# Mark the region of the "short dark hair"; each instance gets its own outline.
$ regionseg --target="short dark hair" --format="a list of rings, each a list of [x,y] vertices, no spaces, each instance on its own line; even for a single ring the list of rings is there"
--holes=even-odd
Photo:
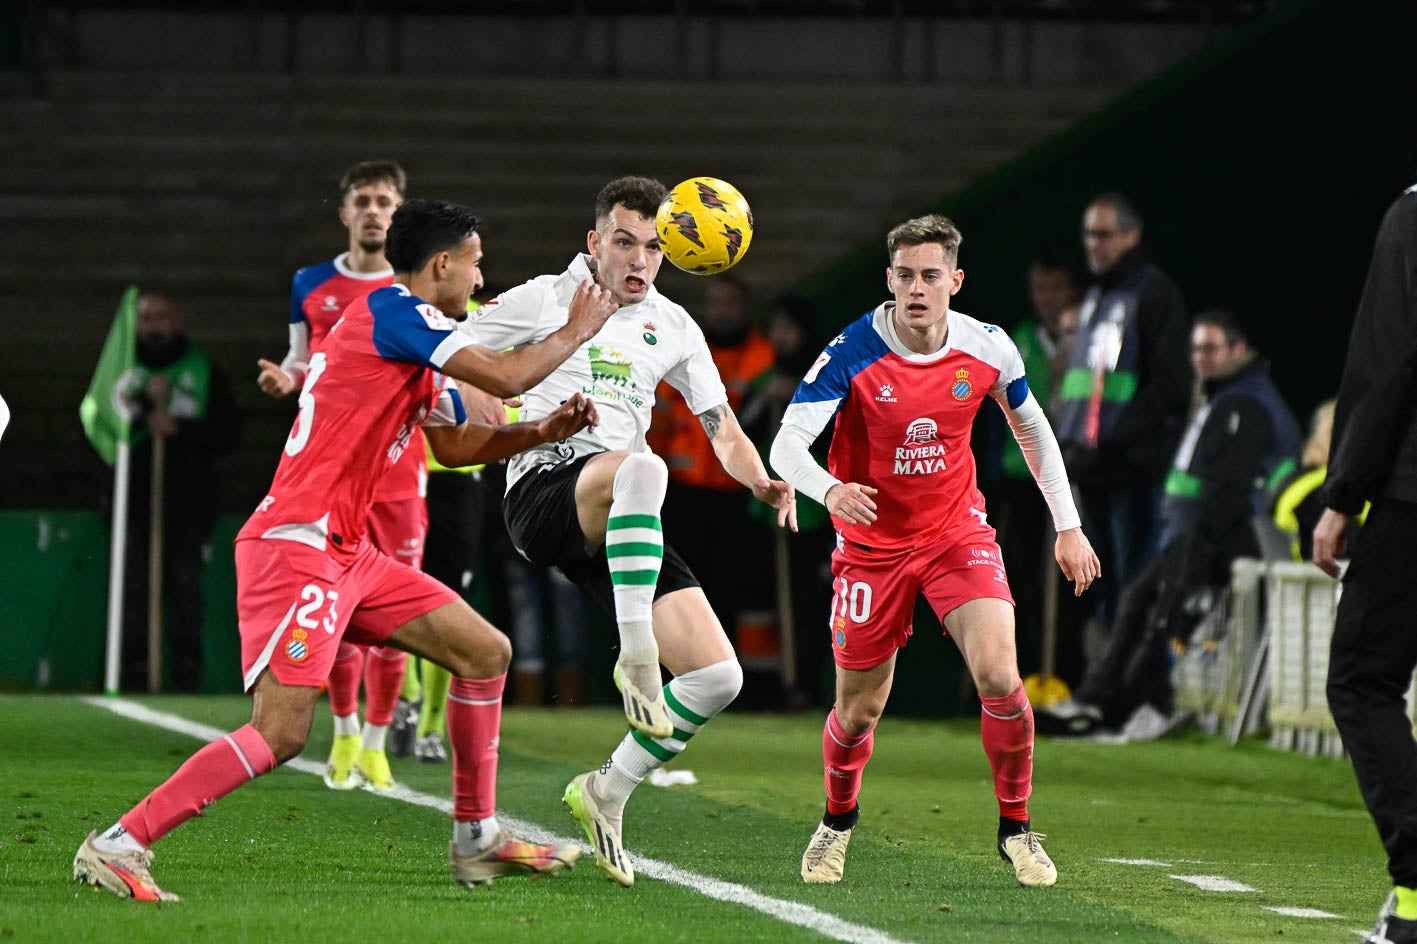
[[[1225,336],[1228,344],[1232,346],[1241,343],[1250,344],[1248,333],[1238,316],[1231,310],[1216,308],[1203,311],[1195,315],[1193,319],[1193,326],[1206,325],[1212,325],[1219,328]]]
[[[374,160],[356,163],[346,170],[340,182],[340,194],[341,202],[352,189],[372,183],[385,182],[398,192],[400,196],[405,196],[407,183],[405,171],[397,162],[390,160]]]
[[[962,242],[962,236],[956,225],[947,217],[935,214],[909,220],[894,227],[887,236],[888,257],[892,260],[900,247],[923,245],[932,243],[940,245],[946,258],[952,266],[956,265],[958,252]]]
[[[654,219],[660,204],[667,195],[667,188],[656,179],[636,176],[627,176],[610,181],[598,194],[595,205],[595,223],[598,228],[610,214],[615,205],[619,205],[646,218]]]
[[[455,248],[465,239],[479,229],[481,221],[469,208],[449,201],[420,199],[403,202],[395,212],[386,236],[385,255],[393,271],[401,273],[418,272],[436,253]]]
[[[1119,226],[1124,231],[1143,231],[1143,218],[1133,201],[1124,194],[1118,191],[1109,191],[1098,195],[1090,202],[1089,206],[1102,204],[1111,207],[1115,212]]]

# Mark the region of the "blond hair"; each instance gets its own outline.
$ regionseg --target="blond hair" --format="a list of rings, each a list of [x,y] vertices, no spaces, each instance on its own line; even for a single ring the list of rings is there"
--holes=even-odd
[[[932,214],[902,222],[889,232],[886,239],[889,257],[893,260],[898,248],[933,243],[940,245],[951,267],[956,264],[958,251],[962,243],[962,235],[956,225],[944,215]]]

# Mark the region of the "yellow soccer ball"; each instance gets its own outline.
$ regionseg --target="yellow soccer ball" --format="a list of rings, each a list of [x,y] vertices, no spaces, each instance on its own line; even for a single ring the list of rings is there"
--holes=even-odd
[[[691,274],[708,275],[729,269],[745,256],[751,242],[754,228],[752,212],[745,198],[733,185],[713,177],[695,177],[684,181],[674,187],[658,207],[656,225],[665,257],[678,268]]]

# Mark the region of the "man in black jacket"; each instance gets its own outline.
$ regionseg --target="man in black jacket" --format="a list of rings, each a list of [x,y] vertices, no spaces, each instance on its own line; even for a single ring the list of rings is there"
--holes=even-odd
[[[1135,738],[1159,736],[1171,711],[1170,656],[1173,639],[1184,643],[1200,614],[1192,602],[1203,595],[1219,593],[1228,583],[1231,562],[1238,556],[1258,554],[1251,520],[1266,510],[1269,492],[1262,484],[1288,466],[1301,440],[1301,427],[1273,384],[1267,363],[1254,352],[1239,321],[1229,311],[1213,310],[1197,315],[1191,336],[1191,362],[1202,385],[1202,397],[1182,438],[1166,480],[1161,515],[1162,551],[1122,593],[1118,612],[1101,663],[1091,667],[1069,703],[1035,711],[1038,731],[1049,734],[1086,734],[1098,726],[1119,727],[1145,704],[1152,707],[1136,717]]]
[[[1180,292],[1168,276],[1151,262],[1142,243],[1142,216],[1122,194],[1111,193],[1096,197],[1083,214],[1083,241],[1088,263],[1097,280],[1083,298],[1075,343],[1057,395],[1055,427],[1070,479],[1077,486],[1084,525],[1102,561],[1101,605],[1104,618],[1113,619],[1120,590],[1134,580],[1158,549],[1157,519],[1160,488],[1183,426],[1192,380],[1186,357],[1188,322]]]
[[[1417,285],[1417,189],[1406,190],[1387,211],[1380,228],[1352,333],[1337,403],[1331,455],[1323,495],[1326,508],[1314,532],[1314,562],[1331,576],[1339,576],[1336,558],[1345,552],[1347,526],[1366,500],[1373,502],[1346,573],[1332,640],[1327,688],[1330,709],[1354,766],[1359,786],[1383,843],[1395,889],[1367,942],[1417,943],[1417,748],[1404,697],[1417,666],[1417,591],[1412,544],[1417,528]]]

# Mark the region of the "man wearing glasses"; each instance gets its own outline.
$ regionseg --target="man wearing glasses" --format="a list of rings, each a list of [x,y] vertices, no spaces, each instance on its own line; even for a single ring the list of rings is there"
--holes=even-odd
[[[1105,193],[1089,203],[1083,218],[1083,246],[1095,281],[1083,298],[1076,341],[1059,389],[1056,428],[1069,477],[1077,486],[1084,529],[1093,539],[1108,580],[1100,584],[1102,617],[1109,623],[1115,615],[1118,595],[1158,551],[1158,513],[1162,483],[1179,441],[1191,389],[1191,371],[1187,360],[1189,324],[1180,292],[1168,276],[1150,261],[1142,242],[1142,218],[1129,199],[1118,193]]]

